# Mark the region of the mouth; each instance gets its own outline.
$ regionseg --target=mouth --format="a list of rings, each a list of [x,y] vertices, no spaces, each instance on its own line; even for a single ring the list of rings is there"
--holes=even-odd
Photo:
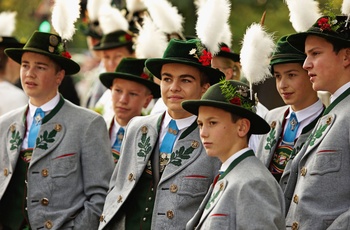
[[[32,87],[37,86],[37,84],[33,82],[25,82],[25,85],[29,86],[27,87]]]
[[[316,74],[308,73],[308,75],[310,79],[311,82],[313,82],[314,78],[315,80]]]

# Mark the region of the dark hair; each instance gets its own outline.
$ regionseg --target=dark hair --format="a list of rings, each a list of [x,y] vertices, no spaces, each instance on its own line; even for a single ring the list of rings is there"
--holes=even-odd
[[[206,72],[200,70],[200,82],[201,86],[202,86],[207,83],[210,83],[209,77]]]
[[[333,50],[337,55],[339,52],[339,51],[345,48],[350,48],[350,44],[343,42],[338,42],[340,41],[332,38],[326,38],[324,39],[333,45]]]

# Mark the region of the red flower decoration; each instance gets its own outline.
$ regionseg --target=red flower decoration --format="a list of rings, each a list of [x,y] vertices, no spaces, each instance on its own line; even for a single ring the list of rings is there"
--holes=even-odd
[[[125,35],[125,39],[128,41],[131,41],[132,40],[132,36],[130,34],[126,33]]]
[[[71,54],[69,52],[65,51],[64,50],[61,54],[62,56],[66,58],[71,59]]]
[[[202,54],[199,59],[199,62],[201,62],[203,66],[207,66],[211,65],[212,55],[211,53],[205,50],[203,50]]]
[[[241,99],[239,97],[235,97],[231,99],[230,102],[232,104],[236,105],[241,106]]]
[[[221,51],[227,52],[231,52],[230,48],[226,47],[221,47]]]
[[[331,26],[329,22],[329,19],[327,18],[320,18],[317,23],[320,28],[323,32],[323,30],[331,31]]]
[[[148,80],[149,80],[149,75],[148,75],[144,73],[142,73],[141,76],[141,78]]]

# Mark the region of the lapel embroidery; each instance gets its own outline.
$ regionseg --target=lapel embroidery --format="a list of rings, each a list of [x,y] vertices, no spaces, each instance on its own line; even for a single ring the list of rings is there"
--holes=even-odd
[[[323,133],[326,129],[328,125],[328,123],[327,123],[323,125],[322,125],[316,130],[314,134],[309,137],[311,138],[309,146],[313,146],[316,140],[321,137]]]
[[[54,137],[56,136],[57,132],[56,128],[55,130],[54,128],[49,134],[47,130],[44,131],[43,135],[38,136],[36,140],[36,148],[41,148],[39,149],[47,150],[48,148],[48,143],[53,143],[55,141]]]
[[[271,149],[276,143],[276,137],[275,139],[276,133],[276,129],[274,128],[272,128],[266,140],[267,140],[267,142],[264,148],[266,149],[264,150],[271,150]]]
[[[142,157],[144,157],[144,162],[146,159],[147,155],[151,152],[152,148],[150,144],[150,138],[151,137],[147,136],[148,130],[146,126],[145,126],[141,128],[142,135],[141,138],[141,142],[138,143],[138,147],[140,148],[139,153],[138,151],[137,156]]]
[[[211,205],[215,203],[215,201],[219,195],[222,190],[223,190],[224,184],[221,182],[219,186],[220,186],[219,190],[214,194],[212,195],[210,199],[206,205],[205,209],[210,209]]]
[[[21,145],[23,141],[23,140],[20,136],[19,131],[14,130],[12,133],[10,143],[11,145],[10,150],[14,150],[19,148]]]
[[[197,141],[193,141],[190,147],[185,150],[185,147],[183,146],[179,149],[172,153],[170,159],[169,163],[170,163],[176,166],[181,166],[182,164],[182,160],[189,159],[191,154],[193,153],[194,149],[198,148],[199,147],[199,143]]]

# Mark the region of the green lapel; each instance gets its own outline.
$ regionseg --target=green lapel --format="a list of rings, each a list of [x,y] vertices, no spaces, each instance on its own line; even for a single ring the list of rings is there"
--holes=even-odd
[[[327,115],[337,104],[350,94],[350,88],[348,88],[348,89],[332,102],[325,110],[323,114],[323,115]]]
[[[250,150],[244,153],[232,162],[228,168],[226,169],[224,173],[220,175],[219,180],[224,178],[235,166],[243,160],[248,157],[253,156],[255,155],[253,151],[254,150]]]

